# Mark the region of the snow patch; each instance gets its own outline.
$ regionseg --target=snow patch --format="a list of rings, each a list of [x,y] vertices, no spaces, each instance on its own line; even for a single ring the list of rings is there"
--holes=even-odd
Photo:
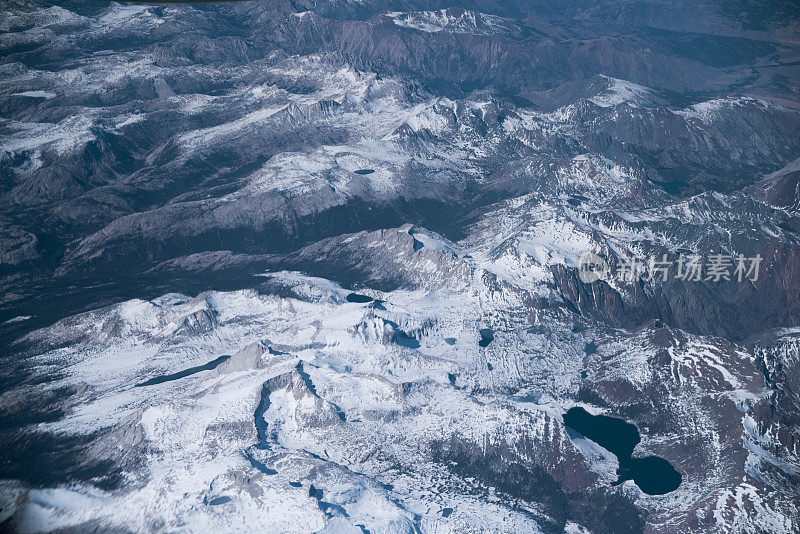
[[[616,106],[625,103],[633,106],[643,104],[649,96],[651,92],[649,88],[624,80],[603,76],[609,83],[608,87],[601,93],[589,99],[592,103],[604,108]]]
[[[407,12],[390,12],[386,14],[397,26],[414,29],[428,33],[446,32],[460,34],[487,35],[509,33],[511,25],[511,21],[498,16],[452,8],[435,11]]]
[[[38,90],[40,91],[26,91],[17,93],[13,93],[11,96],[20,96],[33,98],[37,98],[50,99],[55,97],[56,95],[55,93],[44,91]]]

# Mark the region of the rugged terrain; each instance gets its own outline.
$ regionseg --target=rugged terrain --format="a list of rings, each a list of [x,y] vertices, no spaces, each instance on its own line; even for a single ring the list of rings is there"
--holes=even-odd
[[[235,2],[182,5],[4,2],[0,26],[0,377],[0,528],[13,531],[536,532],[792,532],[800,522],[800,383],[800,41],[797,3],[701,2],[476,2],[456,6],[437,2]],[[563,424],[563,413],[573,406],[626,419],[642,434],[635,454],[664,457],[683,475],[678,490],[648,496],[631,481],[615,485],[617,461],[611,453]],[[763,258],[756,280],[580,280],[577,258],[590,250],[617,268],[626,258],[721,254]]]

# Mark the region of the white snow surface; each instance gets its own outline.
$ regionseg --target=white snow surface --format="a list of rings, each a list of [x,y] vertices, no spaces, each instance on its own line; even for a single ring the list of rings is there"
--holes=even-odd
[[[107,528],[184,531],[346,532],[361,526],[373,532],[539,532],[549,519],[539,506],[496,493],[432,460],[426,451],[445,440],[458,439],[485,453],[506,443],[522,462],[561,462],[585,476],[588,487],[601,488],[615,481],[614,457],[587,439],[567,436],[560,417],[573,402],[583,371],[635,390],[647,390],[656,365],[669,367],[672,409],[701,422],[683,429],[676,438],[713,447],[720,438],[700,406],[713,399],[738,414],[766,394],[747,370],[750,356],[713,340],[674,331],[674,344],[665,352],[652,343],[649,330],[628,334],[573,328],[575,318],[561,308],[526,310],[531,295],[548,296],[549,265],[574,263],[575,254],[593,243],[572,219],[555,216],[552,207],[520,198],[507,204],[515,212],[530,210],[528,228],[508,220],[508,227],[453,243],[432,232],[407,225],[399,228],[423,244],[417,254],[447,254],[450,262],[463,262],[472,273],[468,286],[367,292],[383,304],[346,302],[349,290],[327,280],[292,272],[265,273],[265,279],[291,289],[292,298],[253,291],[209,292],[193,297],[170,293],[152,301],[132,300],[65,320],[26,336],[26,342],[64,345],[31,357],[34,368],[59,370],[59,378],[43,387],[81,386],[65,417],[36,427],[57,436],[100,434],[94,454],[123,461],[123,485],[114,491],[79,485],[27,490],[10,482],[8,495],[15,495],[14,520],[34,532],[96,522]],[[618,488],[657,518],[673,514],[709,513],[720,525],[745,524],[753,506],[761,510],[765,532],[785,532],[786,518],[774,509],[763,485],[749,477],[739,489],[728,490],[722,462],[704,478],[686,472],[683,487],[663,499],[644,495],[630,482]],[[666,454],[681,442],[644,434],[643,450]],[[149,385],[144,382],[194,368],[226,355],[231,357],[217,367]],[[492,328],[496,339],[486,348],[478,346],[481,328]],[[119,447],[144,460],[141,464],[124,464]],[[599,341],[600,354],[588,355],[583,349],[589,341]],[[750,504],[732,508],[726,504],[738,494]],[[565,529],[582,533],[586,527],[570,520]],[[526,268],[536,266],[537,275],[522,275]],[[604,409],[586,405],[595,414]]]
[[[409,28],[429,33],[445,32],[459,34],[487,35],[509,33],[512,22],[501,17],[473,11],[456,9],[442,9],[437,11],[403,12],[390,12],[386,14],[398,26]]]

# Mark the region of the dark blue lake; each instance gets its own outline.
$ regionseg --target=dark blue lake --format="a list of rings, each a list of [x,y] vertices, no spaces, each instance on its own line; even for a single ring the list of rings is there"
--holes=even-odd
[[[360,303],[364,303],[371,302],[375,299],[366,295],[356,293],[352,292],[353,293],[348,294],[346,298],[346,302]]]
[[[635,446],[642,440],[637,427],[619,418],[602,415],[593,415],[580,407],[573,407],[564,414],[564,424],[611,452],[617,457],[619,464],[617,471],[618,479],[614,486],[630,479],[644,492],[651,495],[660,495],[668,493],[678,488],[682,480],[681,474],[665,459],[655,456],[636,458],[632,456]]]
[[[481,338],[479,342],[479,347],[487,347],[494,339],[494,331],[488,328],[484,328],[479,330]]]

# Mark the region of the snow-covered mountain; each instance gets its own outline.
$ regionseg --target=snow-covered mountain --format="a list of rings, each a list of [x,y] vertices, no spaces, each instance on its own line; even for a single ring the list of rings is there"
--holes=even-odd
[[[800,401],[797,378],[800,338],[800,131],[797,14],[780,1],[766,11],[750,4],[714,2],[474,2],[453,5],[427,1],[236,2],[184,4],[4,1],[0,31],[0,530],[20,532],[593,532],[792,532],[800,522]],[[580,260],[590,251],[619,271],[630,258],[761,258],[754,278],[583,279]],[[592,415],[616,416],[634,438],[626,458],[608,440],[565,424],[564,414],[577,406]],[[654,490],[634,467],[665,464],[678,473],[678,487]]]

